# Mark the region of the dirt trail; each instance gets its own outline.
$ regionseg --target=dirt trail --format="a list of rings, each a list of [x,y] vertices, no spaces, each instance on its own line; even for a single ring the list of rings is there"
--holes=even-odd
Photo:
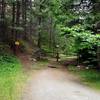
[[[32,73],[30,81],[29,80],[22,96],[21,100],[100,100],[100,94],[95,92],[92,90],[82,85],[76,81],[78,79],[76,79],[65,70],[62,69],[50,68],[47,67],[47,68],[39,70],[32,71],[34,72]]]
[[[23,66],[23,70],[26,72],[29,72],[32,68],[33,63],[30,59],[30,55],[21,53],[17,54],[17,55],[21,62]]]

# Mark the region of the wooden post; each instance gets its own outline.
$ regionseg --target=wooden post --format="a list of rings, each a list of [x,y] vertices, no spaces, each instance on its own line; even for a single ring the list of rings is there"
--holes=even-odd
[[[60,57],[59,56],[59,50],[58,52],[59,45],[56,45],[57,50],[56,61],[58,62]]]

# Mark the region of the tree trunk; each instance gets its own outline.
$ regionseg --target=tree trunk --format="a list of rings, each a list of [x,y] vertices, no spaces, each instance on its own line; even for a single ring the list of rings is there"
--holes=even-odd
[[[24,39],[28,39],[27,38],[26,26],[27,20],[26,21],[27,16],[27,0],[22,0],[22,15],[23,21],[23,25],[22,25],[24,29],[23,36]]]
[[[39,24],[38,35],[38,48],[41,49],[41,24],[42,18],[40,17],[37,19],[39,20]]]
[[[42,16],[40,15],[38,17],[39,24],[38,22],[39,27],[38,32],[38,48],[41,49],[41,28],[42,20]],[[40,14],[42,12],[41,0],[40,0],[39,11]]]
[[[17,0],[16,13],[16,27],[18,28],[20,23],[20,2],[21,1]],[[19,31],[17,28],[15,38],[17,40],[19,36],[18,31]]]
[[[98,46],[97,49],[97,55],[98,67],[100,70],[100,46]]]
[[[1,40],[5,41],[6,40],[6,36],[5,23],[5,0],[2,0],[1,3],[1,33],[2,31],[1,36],[3,39]]]
[[[31,40],[32,30],[32,0],[30,0],[30,23],[29,36],[29,40]]]
[[[12,7],[13,5],[12,10],[12,27],[11,34],[12,32],[11,36],[12,34],[11,39],[13,39],[15,40],[15,28],[14,30],[15,26],[15,3],[13,3]]]

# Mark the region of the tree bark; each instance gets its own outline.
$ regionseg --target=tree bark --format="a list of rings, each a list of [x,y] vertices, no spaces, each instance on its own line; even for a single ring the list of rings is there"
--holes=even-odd
[[[22,0],[22,13],[23,23],[22,24],[24,25],[22,25],[24,29],[23,36],[24,39],[28,39],[27,38],[26,26],[27,20],[26,21],[27,15],[27,0]]]
[[[100,70],[100,46],[98,46],[97,49],[97,55],[98,67]]]
[[[14,30],[15,26],[15,3],[13,1],[12,8],[12,27],[11,34],[12,32],[11,36],[12,37],[10,38],[15,40],[15,28]]]
[[[18,28],[20,23],[20,2],[21,1],[17,0],[16,11],[16,27]],[[15,38],[17,40],[19,36],[18,31],[19,31],[17,28]]]
[[[42,18],[40,17],[37,19],[39,20],[39,24],[38,35],[38,48],[41,49],[41,24]]]
[[[1,33],[2,31],[1,36],[3,41],[7,40],[6,39],[6,35],[5,24],[5,9],[6,5],[5,4],[5,0],[2,0],[1,3]]]

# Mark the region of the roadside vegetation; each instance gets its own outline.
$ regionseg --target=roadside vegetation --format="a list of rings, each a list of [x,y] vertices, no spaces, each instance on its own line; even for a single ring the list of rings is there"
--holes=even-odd
[[[79,78],[83,85],[84,83],[87,87],[88,86],[92,88],[100,91],[100,75],[99,71],[91,69],[86,68],[88,69],[80,69],[75,66],[68,66],[68,70],[74,74],[75,75],[77,76],[75,77],[79,77]]]
[[[20,62],[15,56],[10,53],[2,52],[0,52],[0,100],[19,100],[19,96],[20,97],[24,82],[26,78],[26,74],[25,76],[22,70],[22,66]]]

